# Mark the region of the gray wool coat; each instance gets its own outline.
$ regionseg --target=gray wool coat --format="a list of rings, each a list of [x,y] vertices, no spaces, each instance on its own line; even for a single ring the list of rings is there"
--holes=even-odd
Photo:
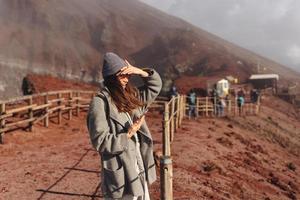
[[[122,198],[124,194],[131,194],[135,196],[141,196],[144,194],[143,185],[136,170],[134,161],[137,155],[134,137],[130,139],[127,138],[127,133],[130,123],[125,113],[119,113],[109,94],[108,89],[103,89],[97,96],[92,99],[88,115],[87,122],[91,142],[94,148],[100,153],[102,168],[102,190],[105,197],[112,198]],[[146,122],[144,122],[137,134],[139,135],[140,149],[144,164],[146,179],[149,184],[153,183],[156,179],[156,173],[153,155],[153,141]],[[142,101],[147,103],[142,107],[133,111],[133,117],[139,117],[143,112],[155,99],[161,90],[162,84],[161,78],[156,71],[148,69],[149,77],[143,78],[144,82],[144,86],[139,89],[139,95]]]

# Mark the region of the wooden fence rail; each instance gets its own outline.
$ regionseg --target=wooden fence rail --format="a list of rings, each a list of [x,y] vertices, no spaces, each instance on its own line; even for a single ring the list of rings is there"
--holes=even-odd
[[[175,133],[180,126],[185,115],[186,106],[185,105],[185,97],[180,95],[172,98],[169,102],[165,102],[164,105],[163,131],[162,139],[163,143],[163,156],[161,156],[160,160],[161,194],[161,200],[173,200],[173,170],[172,166],[171,147],[171,142],[173,141]]]
[[[224,99],[224,104],[226,105],[222,105],[220,101],[215,97],[197,97],[196,100],[195,109],[195,113],[196,117],[200,115],[200,116],[209,117],[217,117],[230,116],[245,115],[249,116],[250,115],[257,115],[259,112],[260,104],[260,100],[259,98],[257,102],[252,102],[248,99],[246,99],[245,103],[240,107],[238,106],[238,102],[236,98],[228,99]],[[186,109],[189,115],[193,114],[188,112],[191,110],[190,105],[186,104]],[[186,95],[186,101],[188,102],[188,98]]]
[[[43,125],[48,128],[49,125],[49,120],[53,118],[57,118],[57,123],[60,124],[64,115],[67,114],[68,116],[68,120],[71,120],[75,109],[75,114],[78,116],[81,111],[87,109],[89,105],[90,99],[94,96],[96,92],[92,91],[63,90],[61,91],[56,91],[43,93],[27,96],[19,97],[11,99],[4,101],[0,101],[0,143],[3,143],[3,135],[7,132],[20,128],[25,128],[32,132],[34,125],[43,120]]]
[[[171,152],[171,144],[174,139],[176,131],[181,125],[183,119],[187,114],[190,110],[190,105],[188,105],[188,97],[184,95],[179,95],[174,97],[169,101],[164,103],[163,130],[162,138],[163,144],[163,154],[160,159],[161,200],[173,200],[173,172]],[[215,117],[229,115],[254,115],[258,113],[260,105],[260,101],[253,103],[247,100],[243,106],[239,107],[237,103],[237,99],[231,99],[225,100],[225,104],[221,109],[218,98],[204,97],[197,97],[195,106],[196,116],[201,115],[206,117],[211,116]]]
[[[42,126],[49,127],[49,123],[50,119],[55,120],[59,125],[65,115],[68,120],[71,120],[73,115],[78,116],[81,111],[85,111],[88,109],[91,99],[96,95],[96,91],[63,90],[60,91],[54,91],[9,99],[10,100],[0,101],[0,144],[4,143],[3,142],[3,137],[5,133],[18,129],[22,128],[31,131],[33,130],[35,124],[42,122]],[[160,96],[157,101],[156,100],[150,108],[163,108],[163,104],[166,102],[166,98]]]

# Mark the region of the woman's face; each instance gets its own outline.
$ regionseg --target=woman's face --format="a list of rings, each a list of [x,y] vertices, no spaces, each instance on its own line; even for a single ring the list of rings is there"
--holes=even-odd
[[[127,84],[129,80],[130,74],[122,74],[122,71],[126,69],[127,68],[129,67],[127,66],[123,67],[117,74],[117,78],[123,89],[125,89]]]
[[[129,80],[129,75],[118,75],[117,78],[121,85],[123,89],[125,89],[127,84]]]

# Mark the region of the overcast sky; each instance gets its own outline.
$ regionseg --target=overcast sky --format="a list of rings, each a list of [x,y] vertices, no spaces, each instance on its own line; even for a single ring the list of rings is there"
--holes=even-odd
[[[225,39],[278,62],[300,71],[300,0],[140,0],[173,15],[177,16],[201,28],[217,35]]]

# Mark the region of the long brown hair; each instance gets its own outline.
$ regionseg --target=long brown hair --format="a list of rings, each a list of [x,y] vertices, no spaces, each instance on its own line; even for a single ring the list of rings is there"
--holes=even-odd
[[[133,86],[128,82],[124,90],[116,76],[115,74],[109,76],[104,79],[104,85],[109,89],[112,99],[116,106],[119,112],[126,112],[130,113],[135,109],[139,107],[145,105],[139,100],[138,96],[138,92],[137,88]]]

